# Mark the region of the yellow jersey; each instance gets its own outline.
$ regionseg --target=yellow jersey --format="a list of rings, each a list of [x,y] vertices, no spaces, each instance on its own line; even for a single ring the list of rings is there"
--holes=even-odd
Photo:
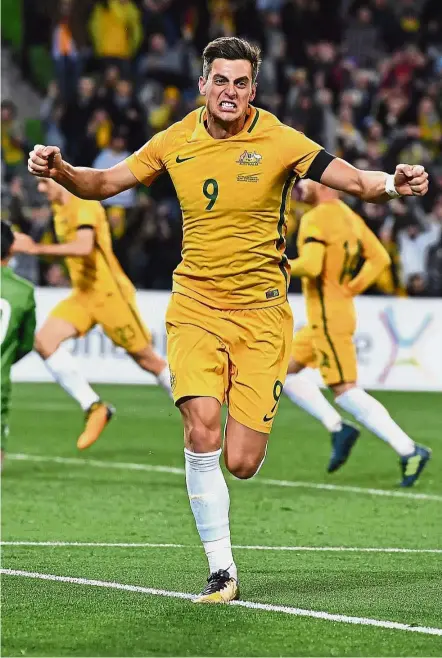
[[[325,252],[322,273],[317,278],[302,277],[303,292],[306,300],[308,321],[311,328],[327,332],[329,326],[339,333],[354,332],[356,325],[356,317],[353,299],[358,290],[353,290],[350,282],[354,279],[363,259],[369,261],[375,269],[383,270],[389,260],[384,248],[362,219],[343,202],[337,199],[321,203],[308,212],[302,217],[297,241],[298,251],[301,256],[304,245],[310,242],[319,242],[325,246]]]
[[[205,130],[205,106],[190,113],[181,121],[155,136],[126,160],[129,168],[139,182],[149,186],[158,175],[166,171],[170,174],[181,206],[183,221],[182,259],[173,274],[173,290],[216,308],[226,309],[263,307],[279,305],[286,300],[289,266],[284,254],[287,216],[289,212],[291,190],[297,176],[304,177],[322,147],[295,130],[283,124],[269,112],[251,106],[242,132],[227,139],[215,139]]]
[[[123,271],[113,252],[110,231],[104,209],[98,201],[83,200],[71,195],[67,204],[52,204],[55,231],[58,242],[63,243],[75,240],[77,231],[82,228],[91,227],[94,231],[94,244],[93,251],[87,256],[65,258],[73,289],[85,292],[106,292],[114,291],[116,286],[125,295],[130,294],[134,291],[134,287]]]

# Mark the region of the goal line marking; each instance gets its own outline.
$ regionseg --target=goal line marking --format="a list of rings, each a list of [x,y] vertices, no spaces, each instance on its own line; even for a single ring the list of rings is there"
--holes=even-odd
[[[239,600],[231,602],[231,606],[253,609],[269,612],[275,612],[302,617],[307,617],[329,621],[376,627],[438,636],[442,636],[442,629],[376,619],[337,614],[300,608]],[[115,582],[55,575],[2,568],[1,573],[5,575],[74,584],[127,591],[154,596],[159,596],[179,599],[190,600],[194,598],[193,594],[125,584]]]
[[[292,552],[342,552],[365,553],[416,554],[442,554],[442,549],[430,548],[374,547],[315,546],[274,546],[252,545],[232,545],[232,548],[239,550],[246,550]],[[80,542],[58,541],[0,541],[0,546],[29,547],[86,547],[135,548],[168,548],[201,549],[200,545],[189,545],[177,543],[136,543],[114,542]]]
[[[340,485],[299,481],[292,481],[258,477],[249,480],[251,484],[283,487],[348,492],[378,496],[442,502],[442,495],[419,493],[414,493],[406,491],[377,489],[347,485]],[[7,458],[17,461],[25,461],[47,463],[55,463],[65,465],[84,466],[122,470],[163,473],[184,476],[185,472],[183,468],[157,465],[122,462],[100,461],[102,460],[39,455],[33,454],[11,453]]]

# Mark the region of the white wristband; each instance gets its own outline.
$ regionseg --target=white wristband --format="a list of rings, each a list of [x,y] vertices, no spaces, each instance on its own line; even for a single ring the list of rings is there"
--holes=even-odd
[[[397,198],[401,196],[401,194],[396,190],[394,182],[394,174],[388,174],[386,178],[385,185],[385,191],[389,196],[391,198]]]

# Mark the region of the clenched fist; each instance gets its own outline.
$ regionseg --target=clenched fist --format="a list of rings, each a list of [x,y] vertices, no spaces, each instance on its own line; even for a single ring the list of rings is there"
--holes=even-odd
[[[404,196],[424,196],[428,190],[428,174],[422,165],[416,165],[400,164],[397,165],[394,177],[394,181],[395,187],[398,193]]]
[[[53,146],[35,145],[33,150],[29,153],[28,166],[29,172],[35,176],[47,178],[55,178],[57,173],[62,170],[63,162],[59,147]]]
[[[16,232],[14,235],[14,242],[12,246],[12,253],[18,253],[31,254],[33,255],[38,253],[38,246],[33,239],[29,236],[25,234]]]

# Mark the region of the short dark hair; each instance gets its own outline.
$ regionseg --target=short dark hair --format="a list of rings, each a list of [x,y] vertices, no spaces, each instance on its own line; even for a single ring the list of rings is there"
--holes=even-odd
[[[14,241],[14,236],[10,223],[4,220],[1,220],[1,260],[3,260],[9,256],[10,254],[11,247]]]
[[[210,42],[205,48],[203,52],[203,76],[206,80],[210,72],[213,61],[218,58],[230,60],[246,60],[250,62],[252,69],[252,83],[256,82],[261,62],[261,50],[258,46],[238,37],[220,37]]]

